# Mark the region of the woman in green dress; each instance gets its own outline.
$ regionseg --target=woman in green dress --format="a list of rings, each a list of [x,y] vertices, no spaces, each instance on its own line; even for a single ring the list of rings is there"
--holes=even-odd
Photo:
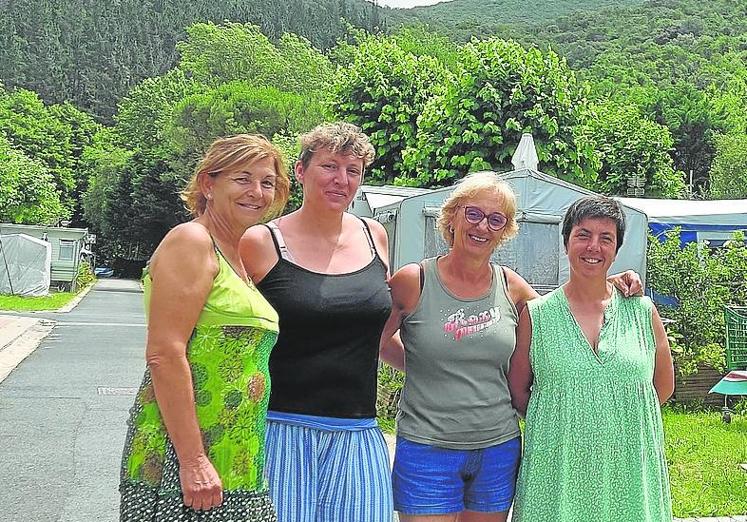
[[[565,214],[562,233],[570,267],[570,280],[560,288],[529,303],[521,315],[517,333],[517,345],[510,364],[509,382],[515,409],[526,418],[524,457],[520,467],[513,522],[671,522],[673,516],[664,448],[660,405],[672,395],[674,383],[672,362],[667,338],[659,315],[648,297],[624,299],[607,280],[607,273],[624,239],[625,219],[620,204],[610,198],[591,196],[576,201]]]
[[[264,431],[269,392],[268,358],[278,333],[278,315],[248,278],[238,252],[239,239],[247,228],[283,208],[288,196],[289,182],[280,152],[262,136],[241,135],[214,141],[182,196],[195,219],[171,229],[155,251],[143,280],[148,327],[145,376],[128,421],[129,428],[122,461],[120,520],[124,522],[155,521],[276,521],[276,516],[266,488],[264,473]]]

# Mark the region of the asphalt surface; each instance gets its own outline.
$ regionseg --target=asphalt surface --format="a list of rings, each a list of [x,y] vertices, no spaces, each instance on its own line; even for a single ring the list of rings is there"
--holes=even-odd
[[[0,441],[3,445],[0,463],[0,521],[5,522],[84,522],[117,520],[119,466],[126,429],[125,421],[144,370],[145,325],[140,287],[136,281],[101,280],[72,312],[26,314],[58,322],[51,333],[0,385]]]

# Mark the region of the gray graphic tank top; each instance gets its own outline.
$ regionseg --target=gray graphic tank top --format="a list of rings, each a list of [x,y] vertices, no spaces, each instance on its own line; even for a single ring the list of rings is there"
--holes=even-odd
[[[508,295],[501,268],[494,265],[492,286],[486,295],[472,299],[460,299],[451,294],[439,278],[435,259],[423,260],[424,282],[419,302],[412,314],[405,318],[400,330],[406,353],[406,378],[400,401],[397,421],[398,435],[411,441],[445,448],[466,450],[483,448],[502,443],[519,435],[518,419],[512,407],[507,380],[509,361],[515,346],[515,331],[518,320],[517,310]]]

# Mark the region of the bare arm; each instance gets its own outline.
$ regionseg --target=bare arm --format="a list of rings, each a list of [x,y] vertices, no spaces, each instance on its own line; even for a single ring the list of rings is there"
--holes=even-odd
[[[416,307],[420,296],[420,269],[418,264],[408,264],[400,269],[391,277],[389,282],[392,296],[392,310],[384,326],[380,342],[380,358],[394,368],[405,371],[405,351],[399,336],[399,329],[402,322]]]
[[[526,280],[514,271],[507,267],[503,267],[507,277],[508,285],[509,295],[515,306],[518,314],[521,314],[527,302],[540,296],[529,284]]]
[[[529,350],[531,342],[531,318],[525,306],[521,313],[517,330],[517,334],[516,347],[510,361],[508,380],[512,401],[513,408],[522,416],[525,416],[530,396],[530,392],[533,379],[533,375],[529,355]]]
[[[655,388],[661,405],[668,400],[672,395],[674,390],[674,371],[670,348],[666,332],[660,317],[656,308],[652,308],[652,326],[656,343],[655,364],[653,382]]]
[[[205,453],[197,420],[191,372],[186,356],[186,347],[211,288],[218,267],[210,237],[203,227],[195,223],[188,223],[175,228],[164,239],[154,255],[150,271],[152,283],[146,352],[146,360],[151,373],[156,399],[167,430],[178,456],[183,497],[186,506],[206,510],[222,504],[222,485],[218,475]]]

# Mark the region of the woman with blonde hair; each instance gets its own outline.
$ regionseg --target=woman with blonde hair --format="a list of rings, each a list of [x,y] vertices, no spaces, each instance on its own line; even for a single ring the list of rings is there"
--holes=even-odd
[[[278,314],[261,295],[248,276],[238,252],[239,239],[248,227],[282,210],[289,194],[289,181],[280,151],[261,135],[240,135],[214,141],[197,168],[182,197],[195,218],[170,230],[154,253],[143,279],[148,326],[145,376],[130,415],[121,471],[121,522],[227,521],[232,520],[275,521],[276,516],[266,488],[264,476],[264,431],[269,390],[268,359],[278,333]]]
[[[514,270],[491,263],[491,257],[499,245],[516,235],[518,228],[515,217],[516,200],[512,189],[494,173],[480,172],[462,179],[442,206],[437,226],[450,248],[445,255],[402,267],[391,278],[393,309],[382,336],[382,348],[389,344],[394,333],[399,330],[405,350],[403,361],[389,361],[402,369],[406,358],[406,375],[397,421],[397,442],[393,474],[394,504],[401,521],[505,521],[512,500],[521,444],[517,417],[512,407],[506,379],[509,359],[515,344],[515,329],[520,311],[528,300],[538,295]]]
[[[450,250],[445,255],[402,267],[390,279],[393,307],[382,335],[382,352],[392,366],[407,370],[397,418],[397,443],[392,477],[395,507],[402,522],[505,522],[513,499],[521,448],[518,418],[512,406],[508,383],[509,360],[515,348],[517,319],[528,302],[539,294],[514,270],[490,262],[496,248],[517,234],[516,198],[510,186],[493,172],[478,172],[463,178],[442,205],[437,225]],[[396,331],[399,331],[405,351],[397,353]],[[628,276],[616,277],[624,288]]]

